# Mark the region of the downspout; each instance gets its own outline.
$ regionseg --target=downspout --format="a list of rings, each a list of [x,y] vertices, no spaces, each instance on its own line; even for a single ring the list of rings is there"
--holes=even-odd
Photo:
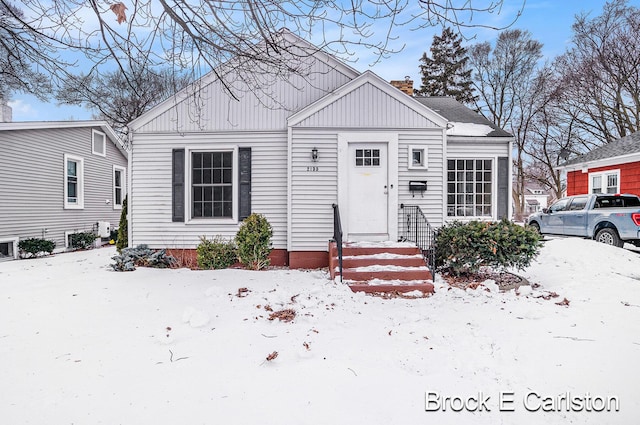
[[[448,147],[447,130],[450,124],[448,122],[443,129],[442,127],[442,136],[443,144],[442,142],[443,152],[443,165],[442,163],[443,180],[441,197],[442,201],[442,217],[441,221],[440,226],[444,226],[447,218],[447,194],[448,196],[447,187],[447,179]]]
[[[133,129],[129,128],[127,135],[128,153],[128,162],[127,185],[127,213],[126,217],[127,223],[127,240],[128,244],[127,247],[131,247],[132,241],[132,226],[131,215],[133,199],[132,192],[133,192],[132,187],[132,169],[133,143]]]
[[[507,219],[511,220],[513,216],[513,207],[514,203],[513,194],[513,139],[510,139],[508,146],[509,157],[508,166],[508,184],[507,199],[508,201]],[[517,202],[520,202],[519,198]]]

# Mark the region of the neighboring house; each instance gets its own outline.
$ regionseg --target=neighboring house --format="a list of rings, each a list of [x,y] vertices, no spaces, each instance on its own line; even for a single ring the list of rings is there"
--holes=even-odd
[[[117,136],[105,121],[66,121],[62,122],[16,122],[0,123],[0,179],[2,183],[0,191],[0,260],[17,258],[19,240],[35,237],[54,240],[57,252],[67,249],[70,234],[87,231],[100,232],[102,236],[107,235],[109,225],[117,227],[124,197],[127,191],[127,153]]]
[[[273,264],[288,264],[292,267],[320,267],[328,265],[328,241],[334,233],[333,203],[339,206],[345,241],[397,241],[403,230],[402,206],[418,205],[433,226],[441,226],[446,220],[475,218],[490,220],[509,215],[511,136],[454,100],[445,98],[412,98],[368,70],[363,74],[286,31],[282,40],[312,54],[305,61],[307,78],[294,75],[264,78],[270,84],[258,92],[243,87],[240,79],[233,83],[239,100],[233,100],[213,74],[204,77],[197,86],[184,90],[130,123],[131,194],[129,208],[129,244],[147,244],[153,248],[195,249],[201,236],[233,238],[243,218],[254,212],[263,214],[273,226]]]
[[[602,193],[626,193],[640,195],[640,131],[608,143],[574,159],[567,161],[556,168],[567,173],[567,195]]]
[[[524,198],[525,204],[524,215],[527,216],[536,212],[542,211],[543,209],[548,207],[550,198],[551,197],[548,189],[546,189],[539,184],[534,182],[525,182],[524,191]]]

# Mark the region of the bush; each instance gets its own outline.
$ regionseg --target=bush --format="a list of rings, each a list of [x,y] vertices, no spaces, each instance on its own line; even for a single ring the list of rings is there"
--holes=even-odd
[[[127,202],[128,196],[125,196],[123,201],[118,230],[117,235],[116,248],[119,253],[128,246],[128,235],[127,206]]]
[[[520,226],[505,219],[499,222],[488,222],[472,221],[467,223],[453,222],[439,229],[436,238],[436,264],[440,269],[444,269],[455,275],[478,272],[481,267],[488,266],[499,270],[512,267],[520,270],[528,266],[537,255],[541,244],[540,235],[533,229]]]
[[[235,239],[237,247],[239,261],[246,267],[253,270],[259,270],[265,268],[270,264],[269,255],[271,248],[272,227],[264,216],[259,214],[253,213],[243,221],[237,234]]]
[[[236,262],[238,257],[235,243],[231,240],[226,240],[219,236],[217,236],[211,240],[207,239],[205,236],[200,237],[201,242],[197,247],[197,264],[200,269],[221,269],[229,267]]]
[[[156,251],[149,249],[147,245],[140,245],[134,248],[123,248],[121,255],[117,255],[111,258],[117,263],[110,265],[116,271],[132,271],[138,266],[160,268],[167,268],[173,266],[176,262],[174,258],[166,254],[166,250],[163,249]]]
[[[70,248],[75,249],[88,249],[93,248],[94,241],[97,237],[93,232],[82,232],[78,233],[74,233],[69,235]]]
[[[25,258],[36,257],[41,254],[51,254],[55,247],[55,242],[48,240],[37,238],[30,238],[19,241],[18,245],[20,256],[21,258]]]

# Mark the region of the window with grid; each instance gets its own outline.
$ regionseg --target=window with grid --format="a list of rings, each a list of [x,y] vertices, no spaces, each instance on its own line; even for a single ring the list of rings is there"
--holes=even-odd
[[[591,193],[596,194],[603,193],[614,194],[619,193],[619,170],[614,170],[612,171],[595,173],[591,173],[590,176]]]
[[[193,152],[191,161],[192,181],[192,209],[191,214],[192,218],[204,218],[233,217],[233,152]]]
[[[492,212],[492,159],[451,159],[447,161],[447,215],[455,217],[469,217],[473,216],[482,217],[491,216]]]
[[[356,149],[355,154],[356,167],[365,167],[380,166],[380,149]]]
[[[125,188],[124,184],[125,180],[125,169],[114,165],[113,169],[114,173],[113,178],[113,205],[114,209],[122,209],[123,200],[125,193]]]
[[[64,169],[64,209],[82,209],[84,205],[84,162],[83,158],[65,154],[64,159],[65,168]]]

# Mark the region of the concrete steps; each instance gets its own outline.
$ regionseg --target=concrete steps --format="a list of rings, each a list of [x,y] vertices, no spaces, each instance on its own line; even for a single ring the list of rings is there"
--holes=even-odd
[[[399,292],[403,293],[418,290],[424,293],[432,293],[434,289],[431,274],[417,246],[406,243],[373,242],[369,243],[343,243],[343,267],[342,280],[355,292],[362,291],[370,293],[377,292]],[[340,277],[337,247],[336,242],[331,242],[329,248],[329,263],[331,279],[335,279]]]

